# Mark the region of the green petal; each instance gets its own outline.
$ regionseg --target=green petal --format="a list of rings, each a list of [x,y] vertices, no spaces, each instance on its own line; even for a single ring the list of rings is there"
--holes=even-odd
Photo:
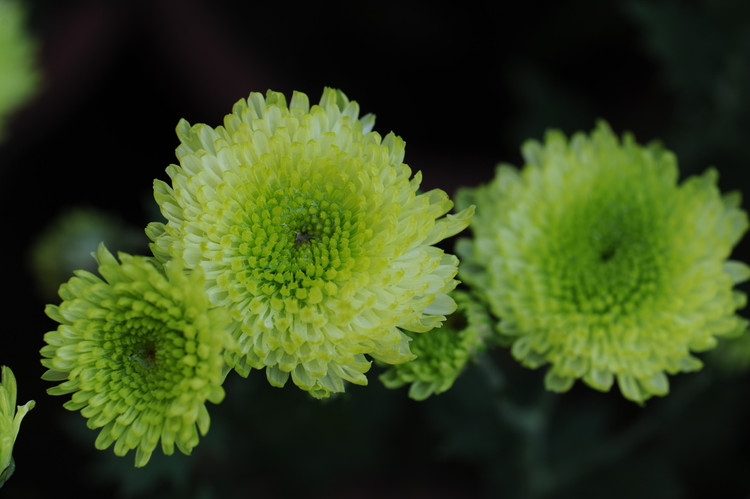
[[[570,390],[575,382],[575,377],[561,376],[549,369],[546,374],[544,379],[545,387],[548,390],[560,393],[566,392]]]
[[[732,283],[737,284],[746,281],[750,278],[750,266],[749,266],[743,262],[733,260],[729,260],[724,262],[723,267],[724,272],[728,274],[732,279]]]
[[[635,402],[642,402],[646,397],[646,395],[642,389],[640,384],[634,376],[622,374],[617,376],[618,381],[618,385],[624,397]]]

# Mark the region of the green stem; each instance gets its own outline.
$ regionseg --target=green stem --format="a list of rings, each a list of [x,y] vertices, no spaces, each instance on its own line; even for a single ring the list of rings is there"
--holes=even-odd
[[[499,419],[514,431],[521,440],[524,475],[524,498],[548,497],[584,479],[588,475],[619,461],[632,453],[646,441],[658,434],[663,422],[678,416],[697,395],[711,384],[705,372],[694,376],[669,395],[670,400],[649,411],[643,410],[642,415],[625,430],[600,441],[594,445],[582,448],[574,455],[566,457],[563,461],[551,463],[547,452],[548,448],[550,421],[555,402],[560,399],[559,395],[546,391],[541,394],[536,405],[530,407],[517,405],[508,395],[507,380],[489,356],[485,354],[479,358],[479,365],[493,393],[493,399]]]
[[[684,411],[689,403],[697,398],[697,394],[708,388],[710,381],[706,373],[699,375],[694,375],[676,390],[669,395],[669,403],[664,403],[656,410],[648,411],[644,410],[643,414],[625,430],[594,446],[583,449],[576,455],[566,458],[564,462],[556,463],[554,471],[554,482],[561,488],[578,482],[594,472],[623,459],[634,451],[647,440],[658,435],[665,421],[671,421]]]
[[[546,442],[549,424],[549,418],[557,397],[549,392],[542,392],[536,405],[530,406],[522,406],[514,402],[507,394],[507,380],[491,359],[485,354],[479,358],[479,365],[485,376],[492,391],[497,414],[503,423],[514,430],[521,439],[522,443],[522,457],[523,461],[525,497],[539,497],[549,490],[553,490],[555,485],[552,480],[554,476],[549,467]]]

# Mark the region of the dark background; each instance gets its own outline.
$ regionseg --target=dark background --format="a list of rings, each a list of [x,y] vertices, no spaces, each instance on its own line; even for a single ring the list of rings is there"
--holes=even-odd
[[[46,497],[71,493],[83,497],[409,497],[631,497],[652,498],[748,497],[750,490],[748,443],[748,375],[707,367],[702,373],[672,377],[672,394],[639,407],[622,399],[616,389],[605,395],[579,385],[562,397],[541,390],[543,372],[523,370],[501,349],[488,354],[508,379],[513,402],[530,411],[515,420],[498,417],[493,384],[482,370],[472,366],[449,392],[418,404],[406,398],[406,390],[386,391],[371,371],[369,388],[352,387],[345,395],[321,403],[292,387],[274,389],[256,371],[246,380],[229,376],[225,402],[211,408],[212,428],[190,457],[155,455],[145,469],[134,470],[132,453],[123,459],[92,447],[96,433],[85,429],[83,417],[62,408],[63,399],[46,395],[38,353],[44,333],[56,325],[43,314],[44,303],[58,301],[41,287],[29,261],[40,235],[71,209],[86,206],[135,230],[139,238],[128,251],[147,253],[142,227],[158,216],[151,193],[153,178],[164,179],[178,142],[174,128],[180,118],[217,126],[236,101],[254,90],[303,91],[316,103],[324,86],[336,86],[377,118],[375,129],[383,135],[392,130],[406,140],[406,163],[424,174],[423,188],[457,189],[490,180],[499,161],[520,164],[519,144],[553,126],[568,133],[591,130],[599,117],[607,120],[617,134],[630,129],[642,144],[657,138],[677,153],[684,177],[717,166],[722,189],[748,189],[750,122],[750,2],[659,2],[577,0],[565,2],[390,2],[242,2],[226,0],[84,1],[30,0],[30,27],[39,44],[39,68],[44,81],[36,97],[14,116],[0,152],[6,298],[0,360],[17,374],[20,403],[33,398],[38,405],[24,420],[15,450],[17,472],[0,492],[3,497]],[[741,242],[734,256],[747,261],[748,242]]]

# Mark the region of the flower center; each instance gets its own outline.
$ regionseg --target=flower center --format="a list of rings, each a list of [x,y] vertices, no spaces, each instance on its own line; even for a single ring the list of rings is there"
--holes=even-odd
[[[652,297],[661,280],[659,270],[663,257],[659,249],[658,212],[625,200],[610,200],[602,198],[571,212],[577,215],[563,218],[559,227],[561,243],[547,261],[553,264],[556,256],[567,263],[562,269],[546,271],[548,275],[563,277],[558,283],[547,283],[558,290],[557,297],[569,308],[582,313],[594,313],[605,317],[625,315]]]
[[[614,256],[616,251],[616,247],[614,245],[602,249],[599,256],[602,263],[605,263],[611,260]]]
[[[312,187],[306,193],[289,186],[258,197],[248,208],[244,224],[233,229],[241,237],[237,250],[239,260],[234,266],[251,281],[260,287],[263,294],[270,296],[295,297],[301,299],[307,296],[306,289],[334,280],[350,270],[354,264],[354,258],[360,251],[361,230],[365,226],[362,213],[357,206],[338,199],[338,194],[325,189]]]
[[[310,239],[314,239],[316,236],[313,234],[309,234],[305,232],[301,231],[300,231],[296,233],[295,240],[295,244],[300,245],[307,243]]]
[[[130,361],[138,364],[142,369],[146,370],[154,368],[156,365],[156,348],[154,344],[150,344],[139,349],[128,357]]]
[[[109,375],[113,382],[118,379],[141,398],[155,401],[169,398],[183,370],[179,363],[191,349],[195,351],[195,342],[185,339],[179,330],[186,327],[184,323],[162,316],[155,307],[143,302],[135,302],[133,310],[125,313],[130,317],[122,321],[107,321],[104,325],[104,344],[110,364]]]

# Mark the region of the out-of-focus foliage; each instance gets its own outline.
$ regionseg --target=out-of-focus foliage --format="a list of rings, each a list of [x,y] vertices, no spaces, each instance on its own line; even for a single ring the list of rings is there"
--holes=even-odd
[[[62,283],[72,276],[74,271],[80,269],[96,272],[96,261],[91,256],[101,242],[120,251],[146,250],[146,239],[144,232],[128,226],[116,216],[87,207],[76,207],[60,214],[51,222],[40,230],[36,236],[28,258],[28,263],[35,279],[39,292],[49,300],[56,300],[58,289]]]
[[[732,162],[737,165],[750,163],[750,150],[747,146],[747,133],[750,123],[750,3],[736,0],[721,2],[706,0],[687,2],[672,0],[653,2],[638,0],[628,3],[627,10],[642,32],[642,43],[649,55],[658,65],[658,75],[668,96],[673,102],[666,132],[662,138],[679,151],[681,159],[695,165]]]
[[[37,90],[39,77],[37,72],[36,51],[35,43],[28,29],[25,3],[17,0],[0,0],[0,141],[4,138],[6,122],[10,114],[22,105]]]

